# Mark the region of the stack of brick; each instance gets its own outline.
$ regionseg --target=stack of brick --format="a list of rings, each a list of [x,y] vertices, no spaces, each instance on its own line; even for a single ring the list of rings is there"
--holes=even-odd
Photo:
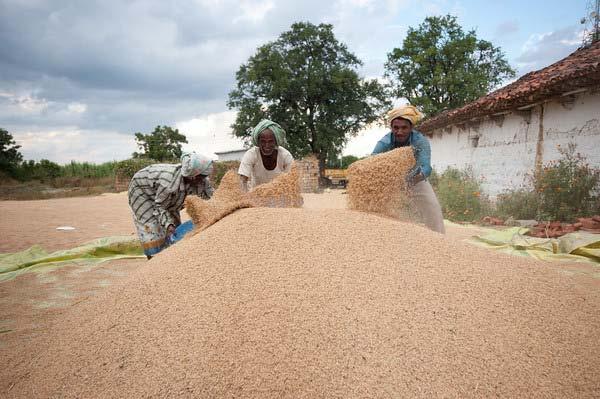
[[[296,160],[295,163],[297,165],[298,171],[300,175],[300,188],[301,192],[306,193],[313,193],[318,192],[319,188],[319,161],[314,155],[310,155],[300,160]]]
[[[580,230],[600,234],[600,216],[598,215],[589,218],[578,218],[576,223],[571,224],[558,222],[543,222],[533,226],[527,234],[534,237],[545,238],[555,238]]]

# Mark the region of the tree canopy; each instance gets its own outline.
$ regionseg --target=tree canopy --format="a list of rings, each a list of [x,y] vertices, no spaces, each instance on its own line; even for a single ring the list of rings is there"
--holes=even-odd
[[[288,148],[296,158],[312,153],[319,159],[321,172],[328,154],[339,155],[347,140],[377,118],[387,105],[384,87],[375,80],[366,80],[359,77],[357,69],[363,63],[334,37],[332,24],[293,23],[290,30],[281,34],[278,39],[259,47],[254,55],[236,73],[237,87],[229,93],[228,107],[239,111],[232,127],[234,136],[248,138],[253,127],[263,118],[270,119],[282,125],[287,133]]]
[[[0,171],[6,172],[10,175],[14,175],[15,170],[22,161],[23,159],[22,155],[18,149],[22,146],[17,145],[12,135],[6,130],[0,127]]]
[[[445,110],[459,107],[488,93],[504,81],[515,76],[515,72],[509,65],[500,48],[493,46],[490,42],[477,39],[474,29],[465,33],[454,16],[447,15],[442,17],[427,17],[418,29],[410,28],[401,48],[396,48],[389,53],[385,68],[385,76],[389,80],[392,93],[399,98],[406,98],[414,105],[422,109],[426,115],[431,116]]]
[[[185,135],[179,133],[179,129],[174,129],[168,126],[159,126],[155,128],[151,134],[135,133],[135,136],[137,145],[142,152],[135,152],[132,154],[134,158],[149,158],[160,162],[179,161],[182,154],[182,143],[188,143],[187,139]]]

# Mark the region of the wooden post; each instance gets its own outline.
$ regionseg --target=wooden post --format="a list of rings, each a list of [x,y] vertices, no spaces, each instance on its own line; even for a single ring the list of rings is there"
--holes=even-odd
[[[540,176],[541,172],[542,172],[543,158],[544,131],[544,106],[543,102],[540,106],[539,122],[538,137],[536,146],[535,167],[535,172],[536,176]]]

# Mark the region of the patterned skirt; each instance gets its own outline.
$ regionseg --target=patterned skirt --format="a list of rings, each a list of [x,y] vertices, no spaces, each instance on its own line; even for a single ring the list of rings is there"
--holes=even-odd
[[[174,234],[167,238],[165,229],[159,224],[157,220],[153,220],[143,224],[139,222],[134,218],[134,222],[145,256],[153,256],[155,255],[167,247],[174,244],[183,238],[188,233],[194,229],[193,221],[189,220],[177,226]]]
[[[154,256],[168,246],[166,238],[166,231],[160,224],[156,218],[153,218],[145,223],[140,223],[134,216],[134,224],[144,252],[145,256]]]

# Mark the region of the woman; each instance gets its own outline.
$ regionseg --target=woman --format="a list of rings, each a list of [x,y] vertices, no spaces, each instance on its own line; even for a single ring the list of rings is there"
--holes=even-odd
[[[208,177],[212,170],[212,160],[196,153],[183,153],[180,164],[154,164],[140,170],[133,177],[128,188],[129,204],[133,213],[134,223],[145,254],[149,259],[169,245],[169,239],[181,223],[180,211],[183,207],[186,196],[192,194],[198,195],[206,199],[211,197],[213,190],[209,182]]]
[[[377,144],[372,154],[382,153],[397,148],[407,146],[412,147],[416,162],[415,167],[405,176],[411,200],[411,205],[420,215],[429,229],[444,234],[445,232],[441,207],[431,185],[427,180],[432,171],[431,162],[431,151],[429,142],[423,134],[414,129],[414,126],[423,116],[412,104],[390,110],[386,118],[390,131]]]
[[[285,130],[278,124],[269,120],[263,120],[252,130],[252,141],[254,146],[247,151],[242,158],[238,173],[240,175],[242,190],[247,191],[261,184],[269,182],[281,173],[288,172],[291,168],[293,162],[293,158],[290,152],[281,145],[285,145]]]

